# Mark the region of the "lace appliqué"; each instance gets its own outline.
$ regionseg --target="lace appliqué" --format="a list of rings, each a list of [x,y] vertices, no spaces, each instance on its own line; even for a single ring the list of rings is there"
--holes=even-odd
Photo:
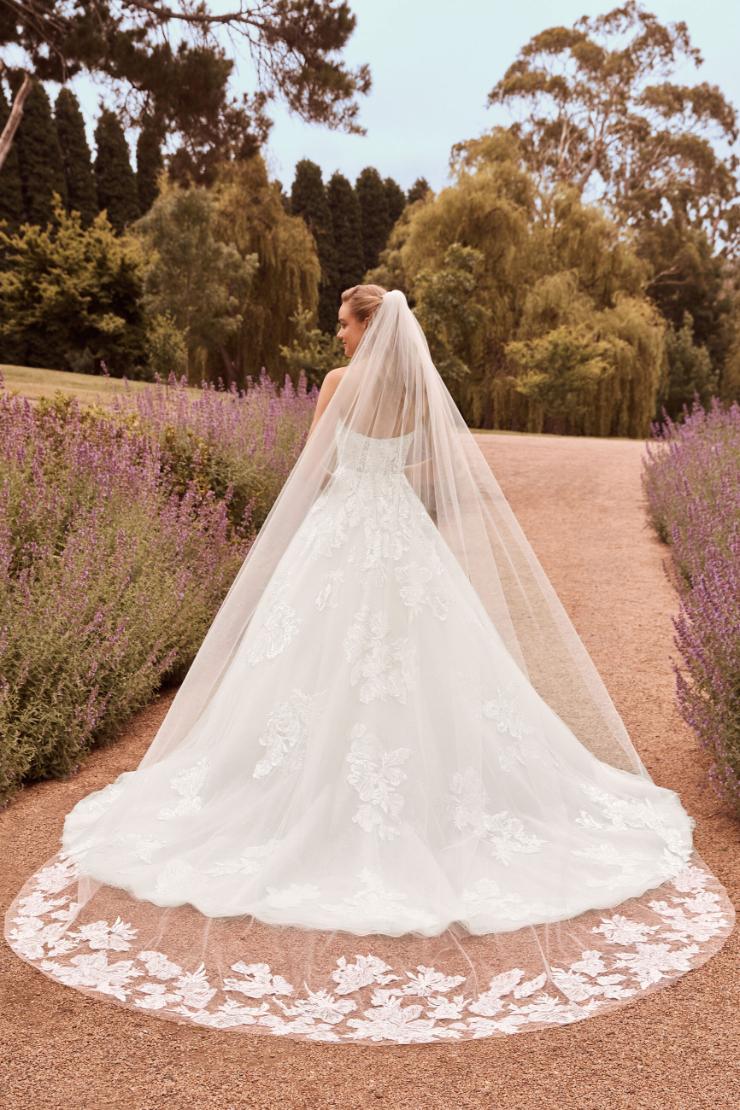
[[[526,723],[518,710],[518,697],[510,686],[506,691],[497,685],[495,695],[481,703],[481,710],[483,717],[494,722],[499,736],[506,739],[497,745],[496,754],[500,769],[507,773],[515,773],[518,768],[525,765],[528,758],[536,754],[534,745],[531,741],[535,731],[533,727]]]
[[[325,578],[324,583],[318,592],[315,597],[315,605],[321,611],[328,607],[337,608],[340,591],[339,588],[344,581],[344,571],[340,566],[328,572]]]
[[[497,860],[504,865],[509,865],[516,854],[537,852],[546,844],[543,839],[526,831],[522,821],[505,810],[492,814],[486,811],[486,794],[481,775],[471,766],[463,772],[456,772],[452,777],[450,791],[452,798],[452,820],[457,829],[470,832],[473,836],[483,841]]]
[[[283,596],[288,584],[283,582],[278,588],[272,589],[267,597],[263,597],[263,602],[269,606],[266,615],[252,635],[250,625],[247,631],[248,644],[247,659],[251,665],[255,666],[267,659],[271,659],[281,654],[297,635],[303,619]]]
[[[390,640],[388,634],[388,619],[384,610],[377,610],[371,614],[368,604],[364,604],[357,612],[343,642],[345,656],[352,665],[350,671],[350,682],[353,687],[359,684],[359,698],[365,704],[377,699],[387,700],[390,696],[405,704],[408,691],[412,689],[415,681],[416,650],[409,637],[400,637]]]
[[[161,819],[167,819],[190,815],[199,812],[202,807],[202,799],[200,793],[210,768],[210,763],[207,757],[202,757],[197,763],[180,771],[171,778],[169,785],[173,792],[178,795],[178,799],[174,804],[163,807],[159,810],[157,816]]]
[[[347,780],[355,789],[363,803],[353,816],[353,820],[365,830],[385,840],[398,836],[401,830],[397,821],[404,804],[403,794],[396,789],[407,777],[401,766],[411,754],[411,748],[401,747],[391,750],[384,750],[375,735],[370,732],[364,724],[358,723],[352,729],[350,750],[346,757],[350,770]]]
[[[218,860],[204,870],[204,874],[216,876],[235,875],[249,876],[258,874],[262,868],[281,842],[280,838],[270,838],[266,843],[245,848],[238,855]]]
[[[395,568],[395,575],[400,587],[400,596],[405,605],[409,607],[413,616],[417,616],[427,606],[439,620],[446,620],[449,610],[449,598],[446,591],[439,586],[437,580],[443,573],[443,567],[435,550],[434,554],[436,561],[434,566],[424,565],[415,562]]]
[[[395,967],[375,955],[362,951],[361,937],[354,952],[339,956],[323,990],[294,984],[263,961],[236,960],[222,975],[214,968],[181,966],[165,952],[136,946],[137,929],[119,917],[73,927],[80,908],[69,896],[54,896],[75,882],[78,872],[71,858],[64,858],[35,874],[32,891],[16,901],[8,941],[15,952],[60,983],[211,1029],[260,1025],[274,1035],[335,1042],[423,1043],[512,1034],[524,1029],[576,1022],[680,976],[702,961],[699,943],[726,936],[732,928],[732,911],[723,909],[719,894],[703,889],[712,878],[708,872],[690,865],[673,878],[668,895],[639,908],[650,920],[638,920],[621,913],[605,914],[589,929],[601,950],[585,947],[573,962],[530,977],[522,966],[503,969],[479,987],[464,977],[424,965]],[[366,891],[373,891],[373,873],[363,872]]]
[[[267,749],[266,753],[256,764],[253,771],[253,778],[265,778],[272,770],[280,766],[289,771],[298,770],[302,766],[305,755],[306,745],[314,715],[314,709],[318,694],[310,695],[298,689],[294,689],[287,700],[280,702],[268,717],[265,730],[258,738],[258,742]]]
[[[376,928],[386,927],[398,932],[400,922],[408,930],[429,928],[435,926],[435,918],[424,909],[407,906],[408,896],[404,891],[393,891],[386,887],[381,876],[370,868],[364,867],[358,873],[356,891],[337,903],[322,903],[322,908],[336,914],[344,929],[354,922],[366,925],[369,918],[376,922]]]
[[[626,831],[633,829],[650,829],[664,842],[662,858],[657,860],[654,853],[629,852],[617,849],[613,841],[602,841],[581,849],[572,849],[573,854],[617,869],[620,877],[628,878],[644,872],[654,877],[656,882],[673,877],[689,861],[693,850],[692,832],[696,822],[676,803],[672,819],[658,809],[651,801],[618,797],[590,783],[581,783],[581,789],[599,808],[600,820],[587,810],[581,810],[574,823],[584,828],[593,830]],[[613,871],[610,877],[589,880],[588,886],[617,886]]]

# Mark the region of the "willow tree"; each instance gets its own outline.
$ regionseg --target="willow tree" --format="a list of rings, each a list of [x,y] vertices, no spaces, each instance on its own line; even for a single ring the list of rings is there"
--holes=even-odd
[[[399,221],[381,263],[369,278],[405,287],[428,334],[433,354],[468,422],[475,426],[590,434],[645,435],[653,415],[664,375],[664,323],[643,292],[647,270],[617,226],[599,208],[584,205],[575,190],[567,186],[540,188],[524,164],[521,149],[514,136],[500,128],[477,142],[453,184],[434,197],[410,207],[407,218]]]
[[[234,340],[233,355],[238,378],[259,374],[262,367],[281,385],[284,380],[280,348],[291,345],[296,336],[295,313],[300,309],[307,309],[315,315],[318,305],[318,293],[321,270],[314,240],[303,219],[286,212],[277,183],[269,180],[264,161],[258,154],[249,160],[222,166],[213,190],[218,234],[223,241],[232,244],[242,258],[255,254],[258,261],[256,278],[243,311],[243,322]]]

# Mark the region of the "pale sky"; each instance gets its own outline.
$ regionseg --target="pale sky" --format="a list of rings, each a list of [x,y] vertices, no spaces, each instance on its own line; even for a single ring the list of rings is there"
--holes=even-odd
[[[511,122],[508,110],[485,108],[487,94],[532,35],[556,23],[569,26],[581,15],[593,16],[616,8],[618,0],[522,0],[518,3],[487,0],[349,0],[358,24],[342,55],[351,69],[366,61],[372,73],[373,87],[368,96],[360,97],[359,121],[368,131],[364,137],[301,121],[277,98],[267,108],[274,122],[265,154],[270,176],[279,178],[289,192],[296,162],[306,156],[321,165],[326,182],[337,169],[353,183],[364,166],[374,165],[383,177],[391,175],[405,191],[422,175],[436,192],[448,184],[449,149],[455,142],[478,135],[496,123]],[[735,0],[650,0],[642,5],[663,23],[685,20],[692,42],[705,59],[702,66],[685,65],[672,79],[686,84],[715,83],[740,111],[740,3]],[[86,115],[91,140],[99,91],[83,78],[73,82]],[[237,59],[237,75],[232,82],[234,91],[255,90],[254,73],[248,55]],[[234,0],[210,0],[211,11],[230,10]]]

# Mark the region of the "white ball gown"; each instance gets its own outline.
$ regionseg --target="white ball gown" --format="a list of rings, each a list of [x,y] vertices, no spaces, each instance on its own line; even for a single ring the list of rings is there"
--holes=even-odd
[[[655,784],[648,775],[605,763],[585,747],[536,690],[511,656],[473,586],[403,473],[411,435],[382,438],[361,435],[337,422],[335,471],[286,547],[212,697],[183,744],[80,800],[66,816],[59,854],[29,878],[8,911],[5,937],[18,955],[58,982],[143,1012],[212,1028],[330,1042],[419,1043],[512,1034],[599,1015],[665,986],[710,957],[730,933],[735,913],[724,889],[692,848],[692,820],[674,791]]]

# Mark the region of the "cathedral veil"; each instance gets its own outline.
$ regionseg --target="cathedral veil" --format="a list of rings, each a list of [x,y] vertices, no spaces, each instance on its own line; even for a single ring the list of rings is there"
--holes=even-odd
[[[157,760],[183,741],[215,690],[235,648],[242,637],[267,582],[296,531],[334,470],[338,439],[354,435],[382,438],[409,437],[404,473],[474,587],[511,655],[538,691],[588,748],[613,765],[644,773],[639,756],[601,678],[431,358],[426,338],[401,290],[388,291],[357,346],[342,379],[281,490],[205,638],[142,764]]]
[[[735,913],[725,891],[694,848],[674,792],[652,801],[652,781],[598,672],[433,362],[426,339],[401,290],[385,294],[251,547],[139,767],[80,803],[84,813],[63,848],[28,880],[7,911],[5,937],[17,954],[55,980],[132,1009],[212,1028],[330,1042],[405,1043],[486,1037],[578,1021],[662,988],[718,951],[731,930]],[[477,670],[439,656],[439,689],[428,689],[432,715],[442,716],[446,702],[481,706],[476,726],[485,747],[504,734],[537,761],[536,739],[551,729],[553,712],[578,741],[578,767],[594,755],[614,772],[614,781],[634,784],[634,800],[598,790],[580,814],[574,834],[604,836],[589,848],[595,866],[611,867],[609,834],[617,830],[634,839],[634,853],[611,885],[595,881],[584,909],[564,870],[551,878],[562,911],[541,916],[492,880],[476,887],[481,914],[438,928],[421,914],[394,929],[351,927],[352,916],[317,915],[315,925],[290,923],[291,898],[301,901],[301,873],[314,865],[314,830],[298,828],[285,849],[286,868],[293,859],[296,882],[272,894],[272,913],[212,912],[180,898],[187,866],[174,854],[162,864],[167,880],[151,898],[140,895],[158,848],[137,830],[136,792],[124,813],[127,784],[135,774],[159,775],[197,753],[190,771],[180,771],[169,819],[200,812],[199,770],[218,749],[222,731],[209,725],[217,701],[222,721],[241,721],[247,737],[252,698],[275,701],[289,691],[270,688],[270,670],[249,672],[235,685],[232,666],[255,631],[268,658],[285,578],[281,562],[309,526],[329,577],[348,522],[342,514],[325,519],[321,508],[342,471],[356,521],[368,512],[364,554],[376,569],[402,551],[395,517],[382,518],[389,506],[413,512],[443,540],[450,567],[461,570],[480,602],[475,631],[512,660],[516,670],[536,691],[523,712],[509,683],[487,685]],[[472,777],[455,778],[453,851],[463,850],[467,837],[488,837],[502,862],[507,836],[520,836],[505,811],[487,812]],[[331,734],[332,694],[320,714],[311,715],[304,703],[276,723],[284,741],[298,717],[316,746],[314,775],[296,785],[296,813],[315,804],[330,773],[320,762],[321,736]],[[385,889],[371,866],[364,867],[356,899],[357,920],[383,922],[403,897]],[[208,872],[238,888],[260,865],[262,828],[236,863]],[[564,814],[572,802],[544,755],[538,771],[520,779],[523,798],[537,792],[552,769],[552,805]],[[118,884],[94,843],[130,852],[131,866]],[[370,805],[399,769],[385,765],[362,780]],[[429,585],[425,569],[408,563],[402,581],[409,602]],[[309,645],[329,686],[331,641]],[[449,721],[449,753],[466,751],[467,734]],[[650,884],[639,880],[648,836],[655,836]],[[411,706],[420,735],[431,726],[421,700]],[[216,851],[220,833],[214,826],[197,847]],[[276,837],[286,831],[276,792]]]

